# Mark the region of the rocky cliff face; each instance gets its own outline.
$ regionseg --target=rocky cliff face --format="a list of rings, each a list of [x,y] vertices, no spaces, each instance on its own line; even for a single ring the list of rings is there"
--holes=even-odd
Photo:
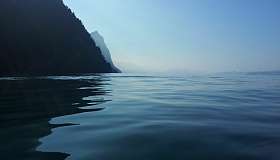
[[[80,20],[76,18],[69,8],[64,5],[62,0],[0,0],[0,76],[15,75],[62,75],[82,73],[105,73],[118,72],[103,57],[100,50],[92,39],[90,35],[86,30]]]
[[[107,46],[104,39],[98,31],[93,32],[91,33],[91,37],[92,37],[96,44],[100,49],[102,54],[106,61],[107,62],[111,65],[111,67],[118,71],[119,72],[121,72],[114,64],[112,59],[110,51]]]

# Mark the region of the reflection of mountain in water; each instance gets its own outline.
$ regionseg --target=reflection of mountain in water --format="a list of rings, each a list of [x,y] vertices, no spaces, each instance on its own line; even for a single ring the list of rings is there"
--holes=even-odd
[[[50,120],[55,117],[86,112],[103,110],[103,108],[94,107],[95,105],[106,102],[103,97],[109,92],[104,89],[104,78],[96,76],[86,80],[64,80],[43,78],[39,79],[13,80],[1,80],[0,87],[0,148],[1,158],[6,159],[17,159],[19,156],[22,159],[64,159],[69,155],[62,153],[46,153],[35,151],[36,147],[40,144],[38,140],[40,138],[49,135],[54,127],[59,127],[62,125],[54,125],[49,123]],[[100,96],[102,97],[92,101],[85,98],[91,96]],[[91,109],[81,109],[81,107],[88,107],[89,105]],[[72,124],[64,124],[63,126]]]

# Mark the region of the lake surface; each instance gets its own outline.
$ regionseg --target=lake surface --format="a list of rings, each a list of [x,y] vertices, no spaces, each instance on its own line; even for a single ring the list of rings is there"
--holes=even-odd
[[[67,159],[72,160],[210,160],[280,160],[280,74],[252,73],[240,73],[238,74],[226,74],[191,76],[144,76],[124,74],[114,74],[54,77],[14,78],[0,78],[0,157],[4,160],[42,160],[46,159],[59,160]]]

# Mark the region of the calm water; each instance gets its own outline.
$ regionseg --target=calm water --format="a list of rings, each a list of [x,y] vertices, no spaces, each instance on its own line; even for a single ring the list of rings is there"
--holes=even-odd
[[[41,160],[47,159],[58,160],[68,159],[73,160],[210,160],[280,160],[280,74],[228,74],[197,76],[174,77],[162,76],[140,76],[119,74],[60,77],[14,78],[0,78],[0,157],[4,160],[14,159]]]

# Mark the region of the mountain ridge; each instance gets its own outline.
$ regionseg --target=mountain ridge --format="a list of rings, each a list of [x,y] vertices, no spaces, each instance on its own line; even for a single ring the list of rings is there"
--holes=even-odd
[[[97,31],[95,31],[91,33],[91,36],[95,42],[98,48],[99,47],[100,49],[102,54],[105,59],[111,66],[113,68],[119,72],[121,72],[121,70],[120,70],[114,65],[111,55],[110,51],[105,42],[104,37]]]
[[[0,2],[0,20],[1,24],[0,29],[0,76],[20,75],[62,75],[88,73],[113,73],[117,72],[110,64],[105,61],[101,53],[101,51],[96,45],[82,23],[74,14],[63,2],[62,0],[24,0],[4,0]]]

